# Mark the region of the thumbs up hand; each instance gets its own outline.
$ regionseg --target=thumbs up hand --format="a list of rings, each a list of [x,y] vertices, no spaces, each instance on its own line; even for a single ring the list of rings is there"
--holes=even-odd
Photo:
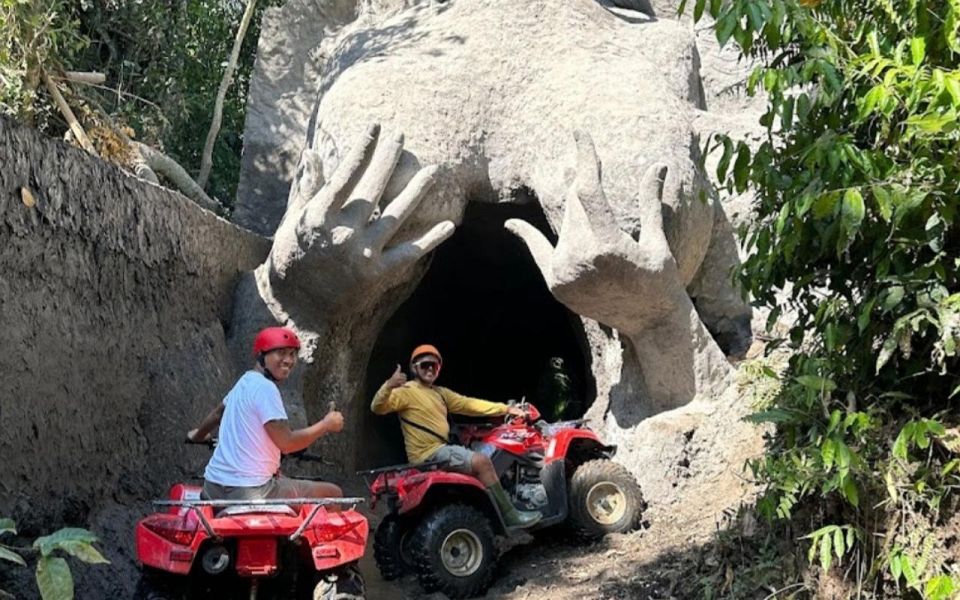
[[[391,376],[384,384],[390,389],[392,389],[404,385],[407,381],[407,376],[403,373],[399,364],[397,364],[395,372]]]
[[[344,426],[344,421],[342,413],[332,409],[321,421],[324,425],[324,427],[327,432],[334,432],[334,433],[342,431]]]

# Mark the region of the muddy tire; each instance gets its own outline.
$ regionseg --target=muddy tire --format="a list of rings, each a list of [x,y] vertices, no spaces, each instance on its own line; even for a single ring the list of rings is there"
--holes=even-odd
[[[145,567],[141,573],[135,589],[134,596],[137,600],[184,600],[187,595],[182,581],[183,577],[153,570]]]
[[[599,459],[586,462],[577,467],[570,481],[569,492],[569,525],[577,537],[584,541],[597,540],[609,533],[626,533],[639,527],[644,503],[640,487],[633,475],[623,466],[606,459]]]
[[[481,595],[490,586],[495,562],[494,537],[488,518],[477,509],[464,505],[456,504],[441,507],[426,516],[414,531],[411,543],[411,553],[421,587],[427,592],[441,591],[452,599],[470,598]]]
[[[395,515],[388,515],[379,524],[374,534],[373,548],[375,561],[383,579],[390,582],[415,571],[409,548],[413,534],[411,524]]]
[[[337,569],[320,574],[319,580],[314,589],[313,600],[365,600],[365,583],[357,565],[354,563]]]

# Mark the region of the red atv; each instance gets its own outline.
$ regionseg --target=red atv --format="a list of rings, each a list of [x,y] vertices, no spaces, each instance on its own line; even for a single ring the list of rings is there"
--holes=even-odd
[[[167,499],[153,502],[166,510],[140,520],[135,528],[137,558],[143,569],[135,597],[139,600],[163,600],[187,598],[301,598],[315,600],[361,600],[365,597],[364,582],[356,564],[363,554],[368,536],[368,520],[354,508],[363,498],[329,498],[220,501],[200,500],[200,486],[177,484],[171,488]]]
[[[522,403],[526,417],[508,417],[504,423],[460,426],[458,440],[465,446],[489,456],[505,489],[518,509],[540,511],[544,518],[529,530],[563,526],[580,540],[594,540],[613,532],[627,532],[638,528],[644,504],[638,483],[628,470],[610,459],[617,447],[606,445],[580,420],[548,424],[539,420],[540,413],[533,405]],[[373,506],[385,499],[389,511],[374,533],[374,556],[382,576],[388,581],[414,572],[425,592],[441,591],[452,598],[468,598],[484,593],[491,581],[495,564],[494,535],[512,536],[519,530],[506,527],[496,504],[479,480],[472,476],[440,470],[441,462],[380,468],[360,473],[373,479],[370,488]]]

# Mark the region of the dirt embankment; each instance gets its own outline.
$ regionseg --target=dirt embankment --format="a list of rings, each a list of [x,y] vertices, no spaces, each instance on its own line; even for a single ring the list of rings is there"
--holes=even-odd
[[[181,445],[185,422],[198,418],[228,389],[235,377],[223,338],[236,275],[257,265],[268,251],[268,242],[202,209],[180,195],[136,179],[76,149],[0,118],[0,315],[4,347],[0,355],[0,454],[4,462],[0,488],[0,515],[15,518],[26,535],[42,534],[64,525],[91,526],[104,537],[108,557],[117,565],[125,564],[111,535],[129,538],[131,522],[125,505],[143,511],[142,503],[188,473],[198,470],[207,456]],[[93,569],[101,581],[91,589],[81,580],[78,598],[115,597],[99,593],[108,577]]]

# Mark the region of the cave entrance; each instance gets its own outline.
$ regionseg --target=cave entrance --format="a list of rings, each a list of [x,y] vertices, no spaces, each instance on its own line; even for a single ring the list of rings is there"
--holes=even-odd
[[[384,326],[372,351],[365,384],[365,399],[371,399],[384,380],[394,371],[398,362],[409,377],[409,354],[418,343],[433,343],[443,354],[444,364],[438,384],[462,394],[495,401],[525,398],[539,408],[548,421],[581,417],[595,393],[586,340],[579,317],[555,300],[524,244],[503,227],[509,218],[522,218],[556,241],[539,206],[534,201],[523,204],[494,204],[469,202],[463,222],[451,239],[439,246],[420,285]],[[361,465],[371,467],[406,462],[397,417],[377,417],[368,412],[358,458]]]

